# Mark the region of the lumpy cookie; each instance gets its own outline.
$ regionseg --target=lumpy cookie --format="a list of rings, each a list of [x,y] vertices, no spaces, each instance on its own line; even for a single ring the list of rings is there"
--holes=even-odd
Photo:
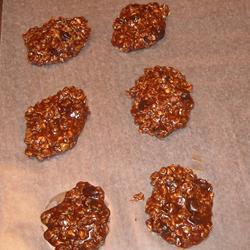
[[[56,206],[42,213],[41,218],[42,223],[48,227],[44,234],[44,237],[51,245],[55,247],[55,250],[97,250],[100,246],[104,244],[105,239],[109,231],[108,222],[109,222],[110,212],[104,201],[104,190],[100,187],[96,187],[86,182],[79,182],[73,189],[67,192],[63,201]]]
[[[154,172],[151,176],[151,182],[153,189],[151,197],[147,200],[145,212],[149,215],[149,219],[145,222],[149,230],[157,233],[166,241],[179,247],[187,248],[200,243],[203,239],[207,238],[212,228],[212,214],[213,198],[214,196],[212,186],[206,180],[198,178],[191,169],[184,168],[177,165],[173,165],[161,168],[159,172]]]
[[[78,55],[80,51],[85,45],[89,37],[91,29],[89,27],[87,21],[84,17],[75,17],[71,19],[62,17],[57,18],[59,19],[51,19],[40,27],[34,27],[29,29],[23,36],[24,41],[27,48],[27,55],[28,59],[32,64],[41,65],[48,64],[52,64],[66,61],[71,58]]]
[[[135,50],[151,47],[153,45],[159,40],[163,38],[165,34],[166,18],[169,13],[169,9],[167,5],[160,5],[155,2],[154,3],[142,4],[130,4],[121,10],[120,16],[116,18],[113,24],[113,30],[112,41],[113,46],[118,47],[121,51],[125,52],[129,52]]]
[[[193,100],[190,94],[192,90],[192,85],[188,82],[182,73],[172,67],[158,66],[151,68],[146,68],[143,75],[135,82],[135,86],[131,88],[128,92],[133,101],[131,111],[135,124],[139,125],[139,131],[159,138],[164,138],[176,129],[185,127],[189,119],[189,116],[194,104]]]
[[[86,96],[82,90],[73,86],[71,87],[66,87],[58,92],[58,93],[45,99],[33,106],[28,108],[25,113],[26,125],[26,130],[24,142],[26,143],[27,147],[25,151],[25,154],[30,157],[36,157],[39,161],[70,149],[75,145],[80,134],[83,129],[89,113],[89,109],[86,103]]]

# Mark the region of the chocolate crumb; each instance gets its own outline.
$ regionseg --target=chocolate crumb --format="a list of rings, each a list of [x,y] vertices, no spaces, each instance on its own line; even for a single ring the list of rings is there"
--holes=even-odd
[[[139,201],[144,200],[144,194],[141,192],[138,193],[133,195],[132,199],[130,200],[133,201]]]
[[[212,210],[214,193],[211,185],[206,180],[198,178],[191,169],[184,168],[178,165],[172,165],[170,166],[161,168],[158,172],[154,172],[151,176],[151,182],[153,189],[151,197],[147,200],[145,210],[149,217],[149,219],[145,222],[149,230],[157,233],[170,244],[174,244],[179,247],[187,248],[200,243],[202,241],[207,238],[212,228]]]

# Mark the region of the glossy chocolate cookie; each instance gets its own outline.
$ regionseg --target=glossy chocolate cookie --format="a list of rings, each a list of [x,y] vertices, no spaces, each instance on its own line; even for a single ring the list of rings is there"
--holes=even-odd
[[[134,117],[134,121],[139,127],[139,131],[159,138],[164,138],[175,130],[181,128],[185,127],[189,119],[190,113],[194,105],[193,99],[190,94],[192,90],[192,85],[188,82],[182,73],[172,67],[158,66],[154,66],[156,67],[144,69],[144,74],[135,82],[135,86],[131,88],[128,92],[133,100],[131,111],[132,116]]]
[[[60,17],[57,19],[51,19],[40,27],[35,26],[35,27],[29,29],[23,36],[24,41],[27,48],[27,55],[28,59],[32,64],[41,65],[48,64],[52,64],[60,62],[64,62],[73,57],[79,54],[80,50],[84,47],[89,37],[91,29],[89,27],[87,21],[84,17],[75,17],[71,19],[69,18]]]
[[[157,233],[165,240],[171,244],[175,244],[176,246],[186,248],[198,244],[206,238],[207,238],[212,228],[212,210],[214,193],[211,185],[206,180],[198,178],[191,169],[184,168],[178,165],[172,165],[170,166],[161,168],[158,172],[154,172],[151,176],[151,182],[153,189],[151,196],[147,201],[145,210],[149,217],[149,219],[145,222],[149,230]]]
[[[79,182],[73,189],[67,192],[63,201],[56,206],[42,213],[41,218],[42,223],[48,228],[44,233],[44,237],[51,245],[55,247],[55,250],[96,250],[104,244],[107,235],[109,231],[108,222],[109,222],[110,212],[104,201],[104,190],[100,187],[96,187],[86,182]]]
[[[86,97],[83,91],[74,87],[66,87],[56,94],[45,99],[33,106],[29,107],[25,113],[26,125],[26,129],[24,142],[26,143],[27,147],[25,151],[25,154],[30,157],[35,157],[40,160],[44,159],[68,150],[72,148],[77,142],[79,136],[85,125],[85,123],[90,112],[86,102]]]
[[[167,5],[160,5],[155,2],[154,3],[142,4],[130,4],[123,8],[119,16],[115,20],[113,24],[113,29],[112,42],[113,46],[118,47],[121,51],[126,52],[150,47],[158,41],[163,38],[165,34],[166,22],[166,18],[169,13],[169,9]]]

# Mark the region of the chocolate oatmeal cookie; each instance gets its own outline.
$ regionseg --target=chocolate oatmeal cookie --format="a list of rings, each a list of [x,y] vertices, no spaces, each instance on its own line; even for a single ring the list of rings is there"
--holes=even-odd
[[[35,27],[29,29],[23,36],[24,41],[27,48],[27,55],[28,59],[32,64],[41,65],[48,64],[52,64],[60,62],[64,62],[73,57],[78,55],[80,51],[85,45],[89,37],[91,29],[89,27],[87,21],[84,17],[75,17],[71,19],[62,17],[57,18],[59,19],[51,19],[40,27],[35,26]]]
[[[84,127],[85,123],[90,112],[86,102],[86,97],[83,91],[74,87],[65,87],[64,89],[59,91],[56,95],[48,97],[35,105],[31,107],[29,107],[25,113],[26,125],[26,130],[24,142],[26,143],[27,147],[25,151],[25,154],[30,157],[36,157],[39,161],[70,149],[76,144],[79,136]]]
[[[109,231],[108,222],[109,222],[110,212],[104,201],[104,190],[100,187],[96,187],[86,182],[79,182],[73,189],[67,192],[63,201],[56,206],[42,213],[41,218],[42,223],[48,227],[44,234],[44,238],[57,250],[97,250],[100,246],[104,244],[107,235]]]
[[[154,66],[156,67],[144,69],[144,74],[135,82],[135,86],[131,88],[128,92],[133,100],[131,111],[135,124],[139,125],[139,131],[160,138],[164,138],[175,130],[181,128],[185,127],[189,119],[189,116],[194,104],[193,100],[190,94],[192,86],[188,81],[187,83],[185,76],[175,69],[171,67],[159,66]]]
[[[166,241],[179,247],[187,248],[200,243],[202,241],[207,238],[212,228],[212,214],[213,198],[214,196],[212,186],[206,180],[198,178],[191,169],[184,168],[177,165],[173,165],[161,168],[159,172],[154,172],[151,176],[151,182],[153,189],[151,197],[147,200],[145,212],[149,215],[149,219],[145,222],[149,230],[157,233]]]
[[[158,41],[164,37],[165,33],[166,22],[166,18],[169,13],[169,9],[167,5],[160,5],[154,1],[153,3],[143,4],[130,4],[121,10],[120,16],[116,18],[113,24],[113,30],[112,41],[113,46],[118,47],[121,51],[126,52],[150,47]]]

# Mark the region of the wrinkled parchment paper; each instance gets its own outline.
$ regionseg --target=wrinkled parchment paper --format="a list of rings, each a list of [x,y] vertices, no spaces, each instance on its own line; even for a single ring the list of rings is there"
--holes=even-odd
[[[151,192],[149,181],[150,174],[161,167],[174,163],[193,168],[200,177],[206,178],[213,184],[215,193],[214,206],[214,228],[208,239],[193,249],[210,250],[246,250],[250,247],[249,182],[250,171],[249,156],[250,79],[249,60],[250,43],[249,28],[250,9],[248,0],[167,0],[171,10],[168,22],[165,38],[152,48],[127,54],[118,51],[111,46],[112,22],[122,7],[133,1],[111,0],[62,0],[58,1],[54,0],[4,0],[3,6],[1,46],[0,129],[0,250],[45,250],[51,248],[43,238],[40,220],[40,215],[52,197],[75,186],[78,181],[88,181],[93,184],[102,186],[106,193],[106,199],[111,211],[110,231],[102,250],[156,250],[177,249],[148,231],[144,223],[147,217],[144,212],[144,202],[129,202],[133,194],[142,191],[148,197]],[[163,140],[139,134],[130,114],[130,102],[125,92],[143,72],[144,68],[156,65],[166,65],[173,66],[180,70],[194,86],[193,97],[196,103],[187,128],[177,131]],[[69,85],[74,85],[83,89],[87,95],[91,114],[75,148],[60,156],[41,162],[27,158],[24,154],[25,145],[23,141],[25,128],[24,113],[27,107]],[[61,16],[71,17],[82,15],[87,18],[92,29],[91,37],[87,45],[77,57],[63,64],[42,67],[32,66],[26,61],[26,52],[21,35],[30,27],[40,25],[51,17]]]

